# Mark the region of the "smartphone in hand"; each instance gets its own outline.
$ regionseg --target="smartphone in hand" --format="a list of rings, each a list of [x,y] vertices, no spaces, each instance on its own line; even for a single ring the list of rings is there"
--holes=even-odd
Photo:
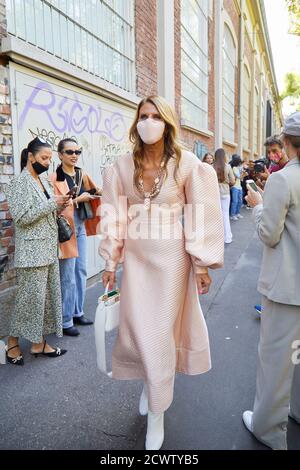
[[[67,192],[67,196],[68,195],[72,197],[75,197],[76,193],[77,193],[78,187],[79,186],[75,185]]]
[[[91,195],[95,195],[95,194],[97,190],[94,188],[92,188],[92,189],[85,191]]]
[[[252,189],[257,192],[259,192],[258,188],[255,182],[253,181],[255,180],[250,179],[246,181],[247,185],[249,185],[251,188]]]

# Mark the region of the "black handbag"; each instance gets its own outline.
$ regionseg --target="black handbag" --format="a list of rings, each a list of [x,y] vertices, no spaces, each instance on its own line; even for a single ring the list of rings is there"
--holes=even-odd
[[[73,231],[70,224],[67,219],[64,216],[61,215],[57,216],[58,234],[58,239],[60,243],[63,243],[70,240],[73,234]]]
[[[92,207],[90,202],[82,202],[78,204],[78,213],[80,220],[85,221],[83,220],[89,219],[93,219],[94,215]],[[82,172],[79,168],[76,172],[75,180],[78,187],[78,192],[77,197],[79,194],[79,192],[82,185],[83,176]]]

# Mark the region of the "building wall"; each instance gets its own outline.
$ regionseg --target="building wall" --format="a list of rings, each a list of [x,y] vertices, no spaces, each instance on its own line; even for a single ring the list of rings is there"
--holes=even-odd
[[[135,22],[136,28],[135,32],[136,50],[136,94],[141,97],[152,95],[157,93],[157,33],[156,35],[157,25],[156,0],[139,0],[135,5]]]
[[[10,83],[8,69],[9,57],[0,55],[0,293],[11,287],[15,281],[15,272],[13,268],[13,255],[14,249],[13,226],[5,196],[5,188],[14,173],[12,138],[12,123],[10,101]],[[135,0],[135,57],[136,73],[135,77],[136,91],[129,106],[133,109],[140,98],[152,94],[156,94],[158,89],[158,62],[157,51],[160,46],[157,42],[157,0]],[[215,56],[217,49],[215,42],[215,28],[216,6],[217,2],[213,1],[210,5],[210,14],[208,22],[209,77],[208,88],[208,135],[180,126],[180,138],[187,148],[193,150],[196,141],[200,141],[210,151],[214,151],[216,127],[215,106],[216,99],[215,86]],[[252,80],[256,79],[261,97],[265,104],[267,99],[276,100],[270,91],[272,83],[272,74],[268,73],[270,67],[266,54],[262,60],[264,49],[260,34],[254,42],[245,32],[244,37],[244,49],[241,55],[246,58],[250,66],[251,70],[255,70]],[[237,59],[235,74],[235,142],[237,146],[233,147],[224,143],[224,148],[228,155],[235,153],[241,144],[239,140],[239,85],[240,73],[239,68],[240,30],[240,2],[236,0],[223,0],[222,12],[223,16],[229,18],[235,38],[238,42]],[[174,46],[175,62],[174,66],[175,88],[175,106],[180,122],[181,108],[181,0],[174,0]],[[7,35],[6,27],[5,0],[0,0],[0,38]],[[249,13],[250,3],[244,0],[249,32],[253,30],[254,15]],[[264,134],[260,137],[261,147],[258,154],[263,154]],[[50,57],[49,53],[43,52],[45,65]],[[101,82],[99,79],[98,93],[102,94]],[[119,97],[112,97],[115,106]],[[74,66],[74,77],[77,78],[77,71]],[[253,55],[253,45],[258,51]],[[132,99],[126,96],[127,103]],[[82,79],[78,71],[78,80]],[[216,79],[222,81],[222,75]],[[120,99],[124,98],[120,90]],[[249,154],[244,154],[244,158],[248,158]],[[279,122],[278,118],[273,122]],[[255,57],[255,68],[253,61]]]
[[[12,145],[12,128],[8,71],[7,62],[6,58],[0,58],[0,293],[14,285],[15,279],[15,271],[13,267],[14,239],[13,234],[14,234],[13,225],[6,200],[5,193],[5,189],[11,178],[14,172],[13,164]],[[5,0],[0,0],[0,37],[6,36]]]

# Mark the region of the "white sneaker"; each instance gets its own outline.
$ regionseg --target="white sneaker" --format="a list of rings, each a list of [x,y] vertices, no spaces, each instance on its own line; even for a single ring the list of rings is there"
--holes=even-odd
[[[164,438],[164,413],[154,413],[149,410],[148,412],[147,427],[147,431],[145,445],[145,450],[159,450],[163,444]]]
[[[231,216],[230,219],[234,221],[237,221],[238,219],[238,217],[236,216]]]
[[[292,415],[290,406],[289,405],[289,410],[288,414],[289,418],[290,418],[296,422],[296,423],[300,424],[300,420],[299,420],[295,417]]]
[[[243,219],[244,218],[241,214],[237,214],[236,218],[237,217],[239,219]]]
[[[145,383],[144,383],[142,392],[140,397],[139,406],[139,411],[140,415],[144,416],[148,414],[148,404],[147,387]]]
[[[252,433],[253,433],[253,412],[248,410],[243,413],[243,421],[246,428]]]

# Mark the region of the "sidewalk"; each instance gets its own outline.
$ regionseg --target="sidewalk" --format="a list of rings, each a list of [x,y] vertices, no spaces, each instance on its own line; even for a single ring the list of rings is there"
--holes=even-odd
[[[133,381],[114,381],[105,377],[96,369],[93,327],[80,327],[81,335],[77,338],[65,337],[59,340],[52,338],[50,343],[65,347],[69,352],[61,358],[53,360],[42,357],[36,359],[29,355],[29,343],[24,343],[25,367],[0,366],[0,449],[143,449],[146,427],[146,417],[141,417],[138,412],[138,403],[142,383]],[[259,320],[253,306],[261,300],[256,288],[261,255],[261,244],[254,234],[250,211],[243,210],[244,220],[232,223],[234,242],[225,249],[225,268],[212,272],[213,283],[210,293],[201,300],[210,335],[213,369],[205,375],[190,377],[179,375],[176,379],[174,401],[165,416],[165,450],[200,449],[267,449],[255,440],[243,426],[241,416],[243,410],[252,408],[254,398]],[[85,310],[88,317],[93,318],[98,297],[104,291],[100,284],[96,284],[88,289]],[[300,449],[300,426],[289,422],[289,444],[291,449]],[[110,346],[114,340],[110,336]]]

